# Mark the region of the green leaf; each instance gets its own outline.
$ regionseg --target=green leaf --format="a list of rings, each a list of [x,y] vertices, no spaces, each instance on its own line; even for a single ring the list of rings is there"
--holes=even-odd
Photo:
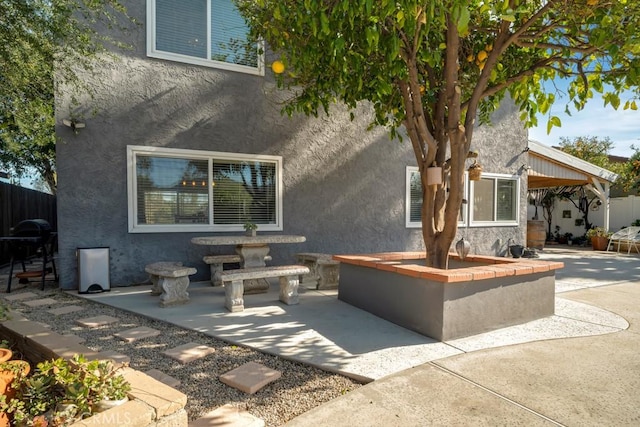
[[[552,127],[561,127],[561,122],[560,118],[556,116],[553,116],[549,118],[547,125],[547,134],[550,134]]]
[[[464,7],[460,10],[460,14],[457,25],[458,34],[462,36],[468,34],[469,30],[470,12],[468,8]]]

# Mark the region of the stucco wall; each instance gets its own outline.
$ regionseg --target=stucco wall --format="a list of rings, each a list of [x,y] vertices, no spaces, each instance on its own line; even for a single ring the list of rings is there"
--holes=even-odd
[[[390,141],[383,129],[365,130],[371,118],[366,107],[361,107],[352,123],[342,107],[333,108],[331,118],[281,117],[279,103],[284,95],[276,90],[271,76],[261,77],[147,58],[145,54],[145,28],[130,33],[126,40],[135,46],[133,50],[118,54],[120,60],[108,62],[87,78],[95,92],[93,97],[82,96],[78,107],[70,107],[68,97],[59,99],[57,106],[57,123],[75,113],[87,126],[76,134],[60,124],[56,130],[61,140],[57,147],[59,259],[60,283],[63,288],[75,288],[77,284],[75,249],[81,247],[111,247],[111,285],[118,286],[145,281],[144,264],[164,260],[182,261],[199,269],[195,280],[208,278],[208,269],[201,259],[208,250],[190,244],[190,238],[207,233],[164,233],[128,234],[127,215],[126,146],[138,145],[283,156],[284,234],[305,234],[307,243],[272,246],[273,263],[293,262],[295,252],[360,253],[374,251],[420,250],[424,248],[420,230],[405,228],[405,166],[416,164],[409,142]],[[527,135],[510,104],[497,113],[494,126],[477,129],[473,145],[486,172],[517,173],[524,159]],[[524,242],[525,228],[505,227],[501,228],[459,230],[472,242],[472,253],[496,254],[505,250],[508,237]],[[145,23],[145,2],[128,2],[130,13]],[[526,203],[521,203],[520,223],[526,225]],[[526,179],[521,179],[521,195],[526,195]],[[232,251],[232,247],[221,247],[220,252]]]

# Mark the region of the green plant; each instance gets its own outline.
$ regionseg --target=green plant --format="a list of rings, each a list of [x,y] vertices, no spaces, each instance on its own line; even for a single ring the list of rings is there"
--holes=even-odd
[[[0,301],[0,322],[7,320],[10,318],[9,315],[9,308],[4,302]]]
[[[586,232],[586,236],[589,240],[593,237],[608,237],[612,234],[602,227],[593,227]]]
[[[37,425],[60,426],[69,424],[80,418],[91,416],[99,402],[105,400],[123,400],[131,389],[129,384],[120,373],[118,368],[110,361],[100,360],[88,360],[82,355],[75,355],[70,361],[60,358],[39,363],[35,372],[30,376],[20,379],[17,383],[15,399],[0,403],[0,410],[12,414],[15,422],[30,426]]]
[[[640,226],[640,219],[637,219],[631,223],[631,226]]]
[[[243,226],[245,230],[246,231],[250,231],[257,230],[258,226],[253,222],[248,220],[248,221],[245,222]]]

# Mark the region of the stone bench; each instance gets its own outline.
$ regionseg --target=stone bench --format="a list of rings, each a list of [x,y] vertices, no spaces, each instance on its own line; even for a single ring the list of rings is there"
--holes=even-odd
[[[223,286],[222,280],[220,275],[222,274],[224,264],[236,263],[240,263],[241,259],[240,255],[230,254],[228,255],[208,255],[203,257],[203,261],[210,266],[211,280],[212,286]],[[272,260],[271,256],[267,256],[264,258],[265,262]]]
[[[309,268],[302,265],[290,265],[286,266],[275,266],[228,270],[222,272],[221,276],[225,289],[225,307],[232,312],[239,312],[244,310],[244,291],[243,280],[262,279],[275,277],[279,277],[280,284],[279,295],[279,300],[288,305],[298,304],[298,288],[300,275],[309,273]]]
[[[306,266],[310,269],[310,273],[300,277],[300,283],[308,287],[315,286],[316,289],[337,289],[339,281],[339,272],[340,262],[332,259],[332,255],[320,253],[298,253],[296,256],[299,263]]]
[[[145,270],[150,276],[153,285],[152,290],[152,295],[156,295],[160,292],[160,305],[164,307],[187,303],[189,300],[187,289],[189,285],[189,276],[194,274],[198,271],[192,267],[183,266],[181,262],[156,262],[146,266]]]

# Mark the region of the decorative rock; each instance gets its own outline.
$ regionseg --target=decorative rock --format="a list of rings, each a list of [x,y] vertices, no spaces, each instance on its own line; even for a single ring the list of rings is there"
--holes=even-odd
[[[57,316],[60,315],[69,314],[75,312],[84,310],[84,308],[80,306],[74,305],[69,305],[61,307],[47,311],[52,314]]]

